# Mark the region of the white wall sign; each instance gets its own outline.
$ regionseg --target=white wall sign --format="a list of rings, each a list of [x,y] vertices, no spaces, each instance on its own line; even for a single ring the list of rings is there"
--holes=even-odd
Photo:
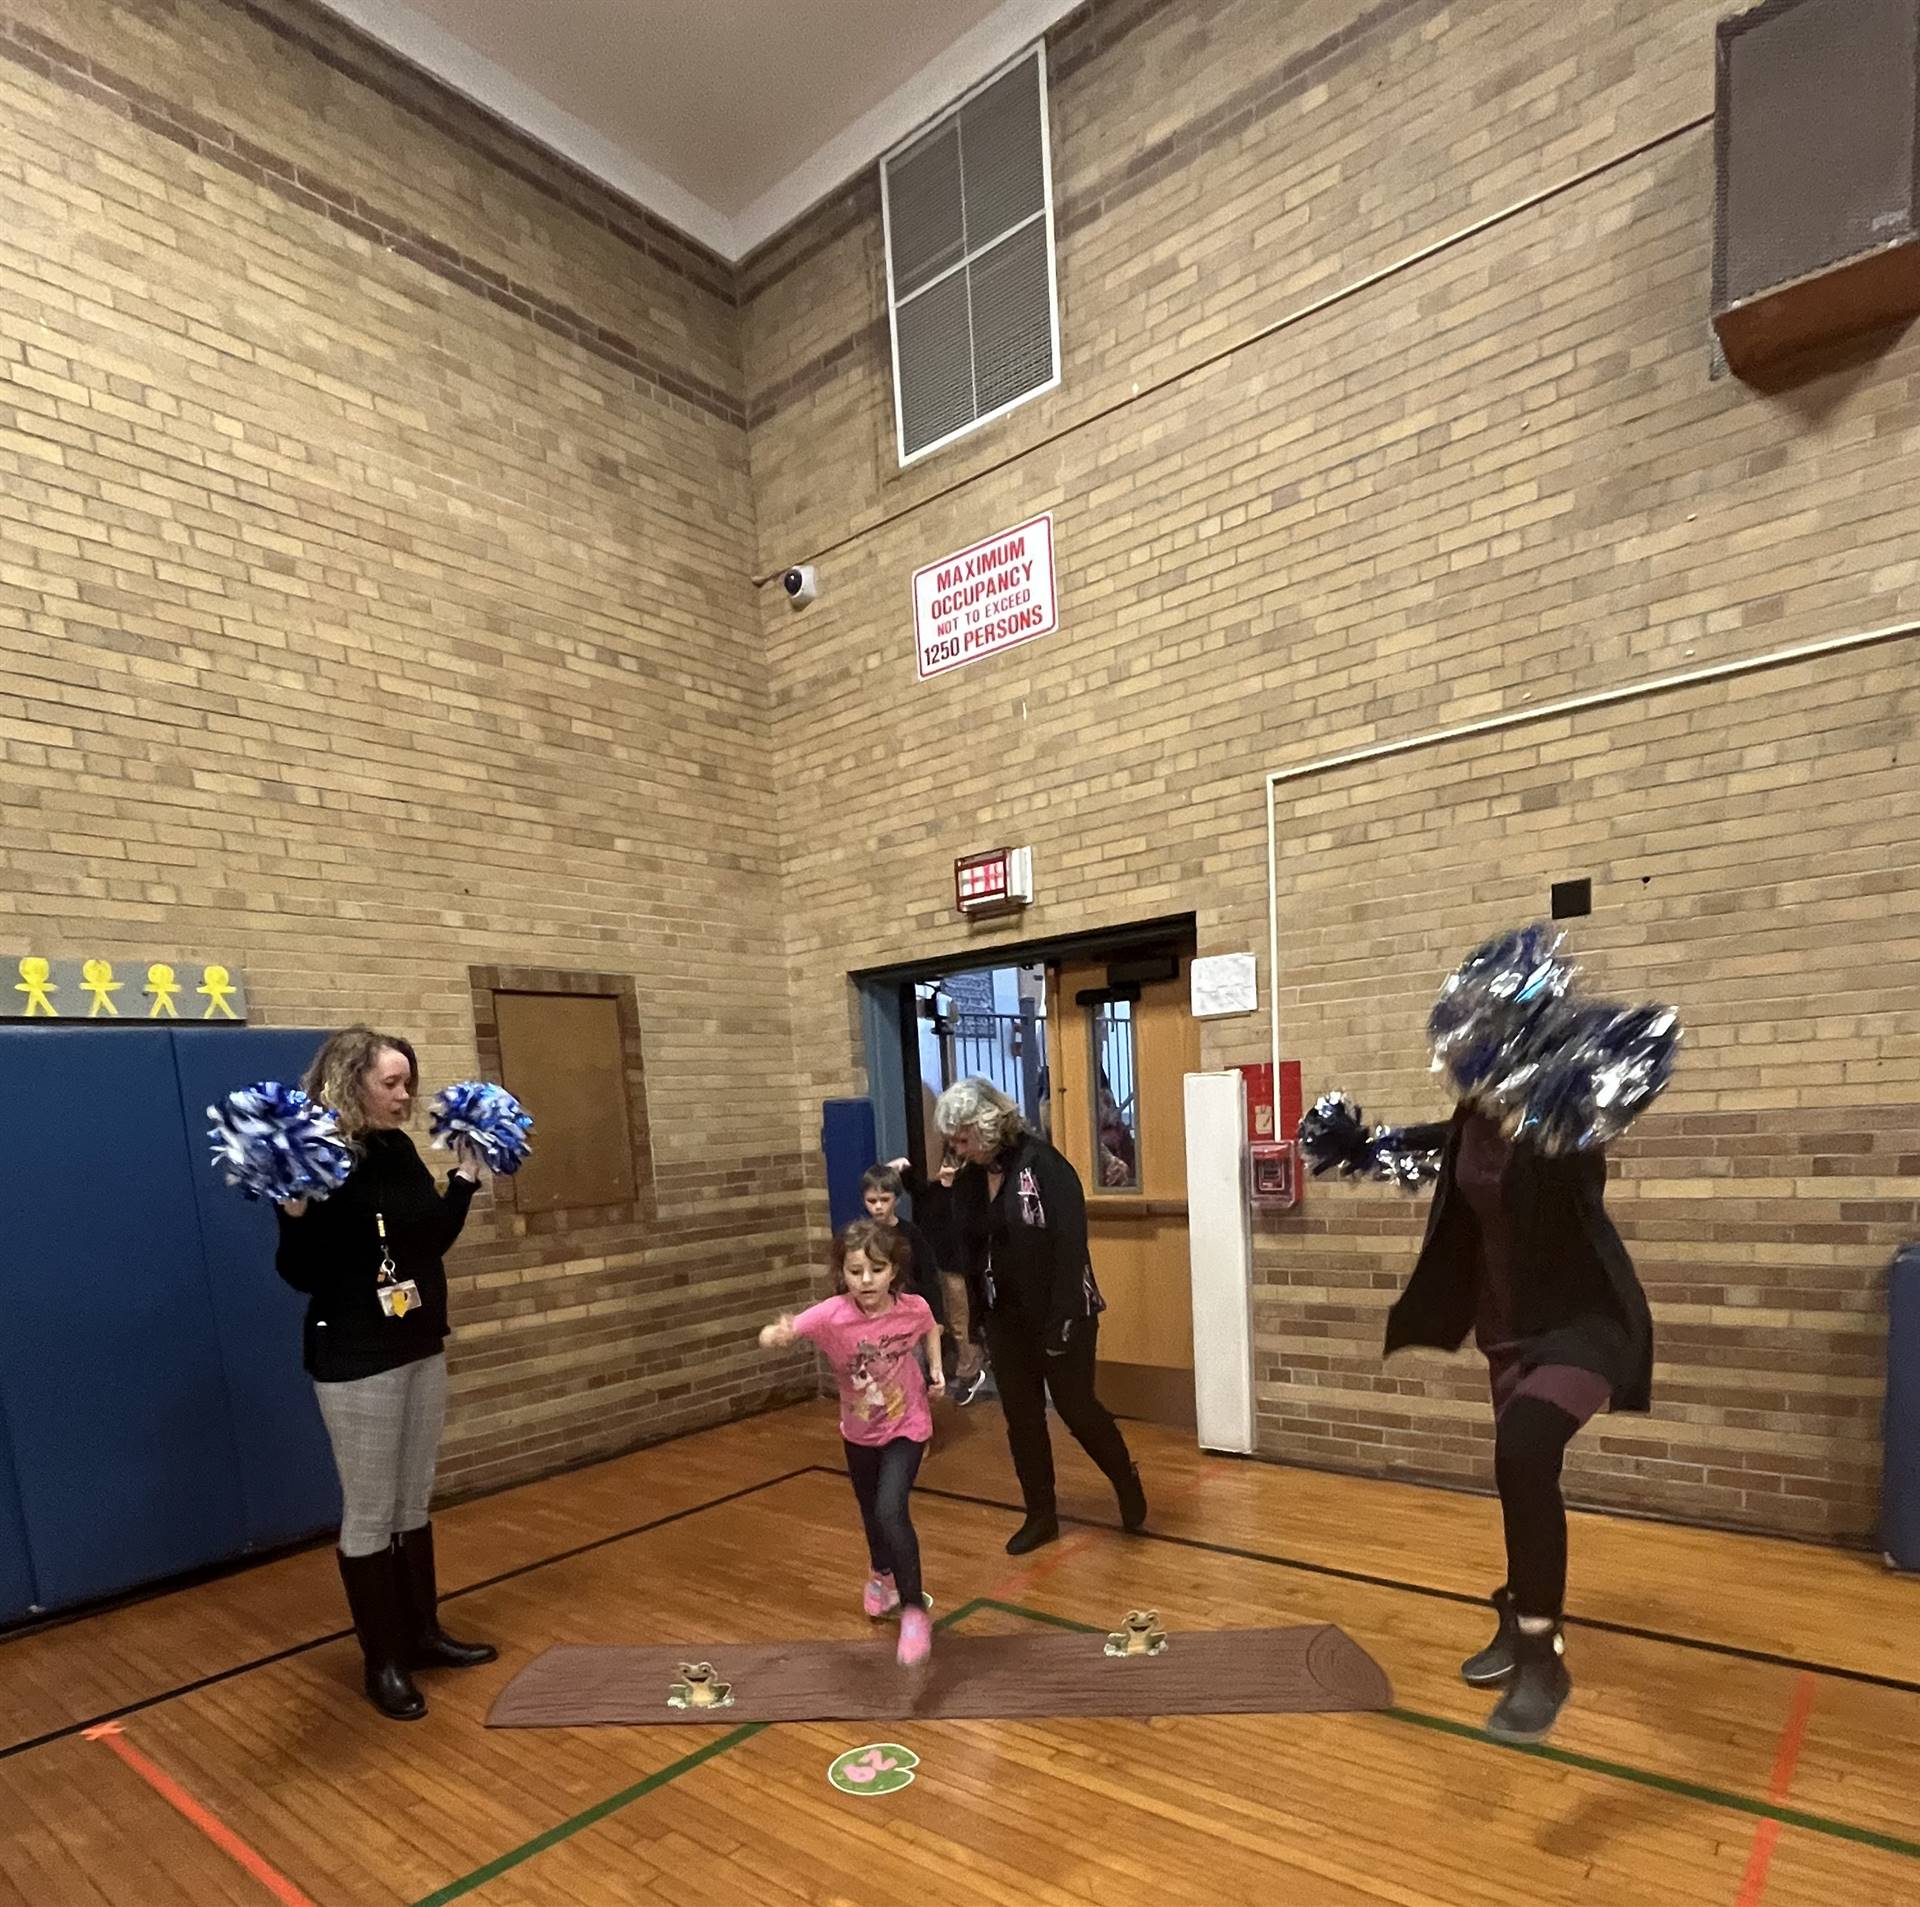
[[[913,577],[918,677],[923,680],[1053,631],[1057,624],[1051,512],[920,568]]]
[[[1195,958],[1191,964],[1191,1009],[1194,1017],[1201,1018],[1250,1013],[1257,1009],[1255,956],[1250,952]]]

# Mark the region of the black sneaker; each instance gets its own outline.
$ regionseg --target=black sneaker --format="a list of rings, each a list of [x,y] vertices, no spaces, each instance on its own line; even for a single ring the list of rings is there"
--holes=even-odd
[[[1486,1732],[1498,1741],[1521,1744],[1539,1743],[1551,1733],[1573,1686],[1564,1662],[1564,1640],[1558,1623],[1552,1629],[1538,1633],[1516,1630],[1514,1672],[1486,1725]]]
[[[1148,1504],[1137,1466],[1131,1466],[1126,1478],[1115,1485],[1123,1528],[1130,1533],[1136,1533],[1144,1527],[1147,1518]]]
[[[1497,1614],[1498,1625],[1496,1633],[1488,1645],[1464,1661],[1460,1669],[1462,1679],[1471,1687],[1489,1687],[1501,1685],[1512,1675],[1515,1663],[1514,1643],[1518,1628],[1509,1588],[1504,1585],[1494,1592],[1490,1600]]]
[[[1029,1515],[1024,1523],[1005,1544],[1006,1554],[1017,1556],[1026,1554],[1058,1538],[1060,1532],[1057,1516],[1052,1513]]]
[[[986,1373],[983,1367],[967,1377],[955,1379],[951,1388],[955,1403],[961,1407],[969,1406],[978,1399],[986,1385]]]

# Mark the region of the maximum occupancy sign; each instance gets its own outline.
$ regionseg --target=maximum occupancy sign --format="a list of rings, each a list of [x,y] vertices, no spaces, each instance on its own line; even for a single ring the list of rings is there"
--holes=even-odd
[[[1051,632],[1057,625],[1052,515],[1047,513],[916,570],[913,579],[918,675],[923,680]]]

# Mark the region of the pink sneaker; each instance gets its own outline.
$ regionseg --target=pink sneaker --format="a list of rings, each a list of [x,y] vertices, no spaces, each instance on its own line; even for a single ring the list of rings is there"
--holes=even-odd
[[[908,1608],[902,1612],[896,1655],[897,1663],[903,1667],[916,1667],[924,1663],[930,1654],[931,1640],[931,1621],[924,1608]]]
[[[862,1598],[863,1610],[870,1619],[879,1620],[890,1614],[899,1607],[900,1597],[891,1572],[870,1577],[864,1588]]]

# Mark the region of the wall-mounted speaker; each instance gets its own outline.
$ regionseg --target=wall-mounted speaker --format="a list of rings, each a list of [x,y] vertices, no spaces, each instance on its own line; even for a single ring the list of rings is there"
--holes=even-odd
[[[1763,5],[1718,23],[1715,128],[1717,183],[1712,318],[1728,362],[1738,374],[1752,377],[1798,352],[1920,314],[1920,0],[1764,0]]]

